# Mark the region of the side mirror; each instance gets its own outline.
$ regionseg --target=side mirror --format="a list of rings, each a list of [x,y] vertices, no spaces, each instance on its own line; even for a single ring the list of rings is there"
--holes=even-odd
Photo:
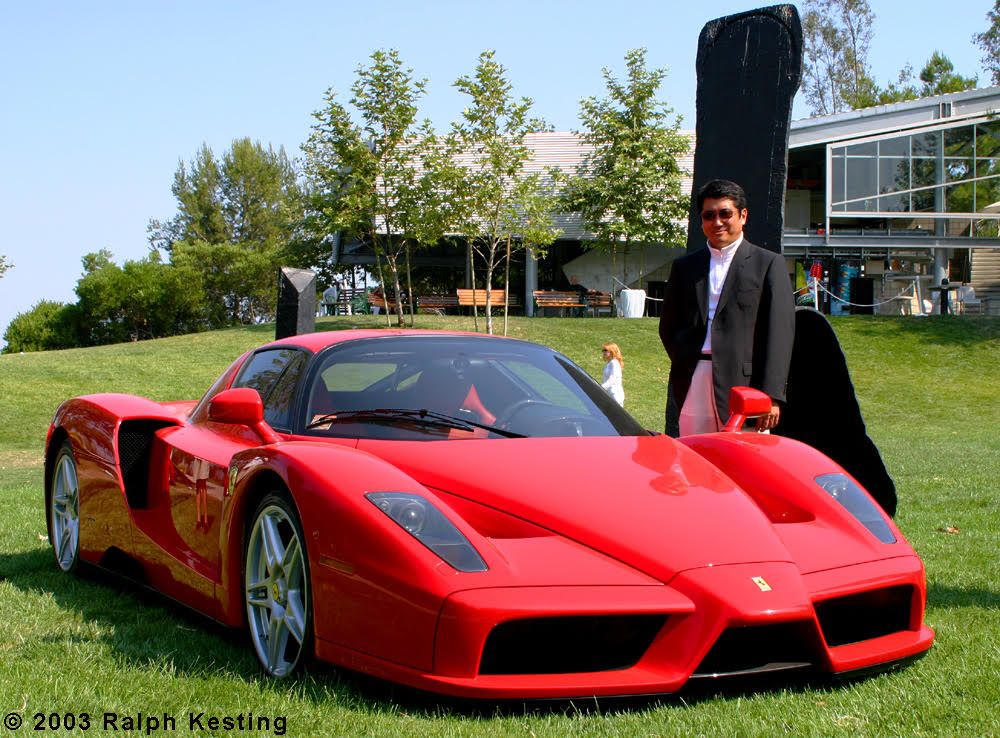
[[[753,388],[742,386],[731,387],[729,401],[730,416],[722,432],[738,432],[748,418],[763,416],[769,413],[772,405],[771,398],[766,394]]]
[[[274,443],[281,440],[264,420],[262,401],[258,392],[251,388],[244,387],[226,390],[219,393],[209,402],[208,413],[209,420],[213,422],[247,426],[254,430],[266,444]]]

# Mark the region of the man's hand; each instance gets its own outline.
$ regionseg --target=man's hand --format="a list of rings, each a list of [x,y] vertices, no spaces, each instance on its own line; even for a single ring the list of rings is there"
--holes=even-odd
[[[757,418],[756,425],[756,430],[759,432],[767,431],[773,429],[778,423],[780,415],[780,406],[776,403],[772,401],[771,409],[769,414]]]

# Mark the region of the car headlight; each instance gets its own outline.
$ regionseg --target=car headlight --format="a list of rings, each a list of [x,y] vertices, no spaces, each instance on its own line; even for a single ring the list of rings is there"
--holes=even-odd
[[[401,492],[369,492],[365,496],[392,520],[458,571],[467,572],[481,572],[489,570],[486,563],[465,536],[428,500],[417,494]]]
[[[840,473],[819,475],[815,480],[828,494],[836,500],[880,541],[884,543],[895,543],[896,539],[889,527],[885,515],[860,487],[844,474]]]

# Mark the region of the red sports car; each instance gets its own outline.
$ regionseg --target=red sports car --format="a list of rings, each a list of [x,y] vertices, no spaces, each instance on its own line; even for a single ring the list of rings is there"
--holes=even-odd
[[[928,651],[934,634],[923,622],[926,589],[923,564],[890,519],[841,467],[806,445],[773,435],[727,432],[674,440],[645,430],[574,363],[550,348],[518,340],[463,333],[365,330],[307,334],[270,343],[237,358],[199,401],[162,403],[116,393],[72,398],[58,409],[47,437],[45,490],[49,535],[59,567],[69,572],[83,562],[119,571],[231,627],[245,627],[265,671],[283,677],[312,657],[393,681],[449,695],[488,698],[534,698],[667,693],[694,679],[798,669],[833,674],[888,667]],[[757,392],[737,389],[733,401],[737,413],[751,414],[769,401]]]

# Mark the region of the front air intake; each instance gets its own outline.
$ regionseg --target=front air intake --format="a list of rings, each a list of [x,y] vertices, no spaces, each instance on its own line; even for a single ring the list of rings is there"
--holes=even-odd
[[[902,585],[816,602],[815,609],[827,645],[834,647],[866,640],[909,629],[914,591],[912,586]]]
[[[549,674],[606,671],[624,669],[636,665],[666,621],[665,615],[609,615],[605,616],[574,616],[524,619],[505,622],[495,627],[487,637],[479,672],[483,674]]]
[[[723,632],[692,676],[697,677],[719,677],[771,672],[813,667],[820,662],[818,655],[820,646],[813,622],[801,621],[755,626],[742,626],[732,627]]]

